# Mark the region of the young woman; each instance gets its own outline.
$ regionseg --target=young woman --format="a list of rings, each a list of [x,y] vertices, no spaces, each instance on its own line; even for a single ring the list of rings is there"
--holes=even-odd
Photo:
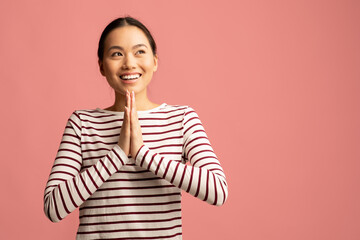
[[[54,222],[60,221],[80,206],[80,221],[76,239],[182,239],[181,206],[181,189],[210,204],[220,206],[226,201],[228,194],[226,179],[222,168],[213,150],[199,117],[192,107],[181,105],[157,104],[150,101],[147,96],[147,87],[151,81],[153,74],[157,69],[158,61],[155,42],[147,28],[136,19],[129,17],[114,19],[102,33],[99,43],[98,54],[100,71],[115,92],[115,103],[106,109],[75,110],[69,117],[44,193],[44,212],[49,219]]]

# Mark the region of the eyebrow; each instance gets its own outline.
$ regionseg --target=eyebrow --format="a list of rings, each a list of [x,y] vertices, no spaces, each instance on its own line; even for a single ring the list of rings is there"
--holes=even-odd
[[[124,50],[124,48],[120,46],[112,46],[107,50],[110,51],[112,49],[117,49]],[[148,47],[144,44],[137,44],[132,47],[132,49],[133,49],[143,46],[147,48]]]

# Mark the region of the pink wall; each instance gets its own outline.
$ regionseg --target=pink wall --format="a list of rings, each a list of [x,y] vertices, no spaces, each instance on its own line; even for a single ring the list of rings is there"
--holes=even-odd
[[[281,0],[237,1],[159,1],[72,1],[34,1],[18,0],[0,2],[1,101],[3,108],[1,112],[1,169],[0,225],[1,239],[74,239],[78,221],[78,212],[72,213],[60,223],[51,223],[43,214],[43,191],[55,157],[67,119],[73,110],[100,107],[104,108],[112,105],[113,95],[109,86],[98,70],[96,54],[98,40],[103,29],[112,19],[128,14],[144,22],[154,34],[159,50],[159,67],[150,86],[150,99],[157,103],[190,105],[197,110],[227,176],[229,187],[229,200],[223,207],[214,207],[188,195],[183,198],[183,239],[310,240],[359,239],[360,233],[360,125],[360,13],[360,1]]]

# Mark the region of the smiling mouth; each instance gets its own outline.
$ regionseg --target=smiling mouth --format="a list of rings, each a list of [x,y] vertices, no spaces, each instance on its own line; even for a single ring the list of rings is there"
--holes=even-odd
[[[135,80],[141,77],[143,75],[141,74],[135,74],[131,75],[124,75],[118,76],[123,80]]]

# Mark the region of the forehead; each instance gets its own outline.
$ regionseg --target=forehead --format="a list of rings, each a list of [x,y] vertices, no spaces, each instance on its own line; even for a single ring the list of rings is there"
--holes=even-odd
[[[124,26],[122,27],[116,28],[111,31],[107,36],[105,42],[105,49],[115,45],[124,47],[125,48],[130,48],[134,45],[141,43],[145,44],[145,45],[149,46],[149,43],[147,38],[145,34],[142,30],[137,27],[133,26]]]

